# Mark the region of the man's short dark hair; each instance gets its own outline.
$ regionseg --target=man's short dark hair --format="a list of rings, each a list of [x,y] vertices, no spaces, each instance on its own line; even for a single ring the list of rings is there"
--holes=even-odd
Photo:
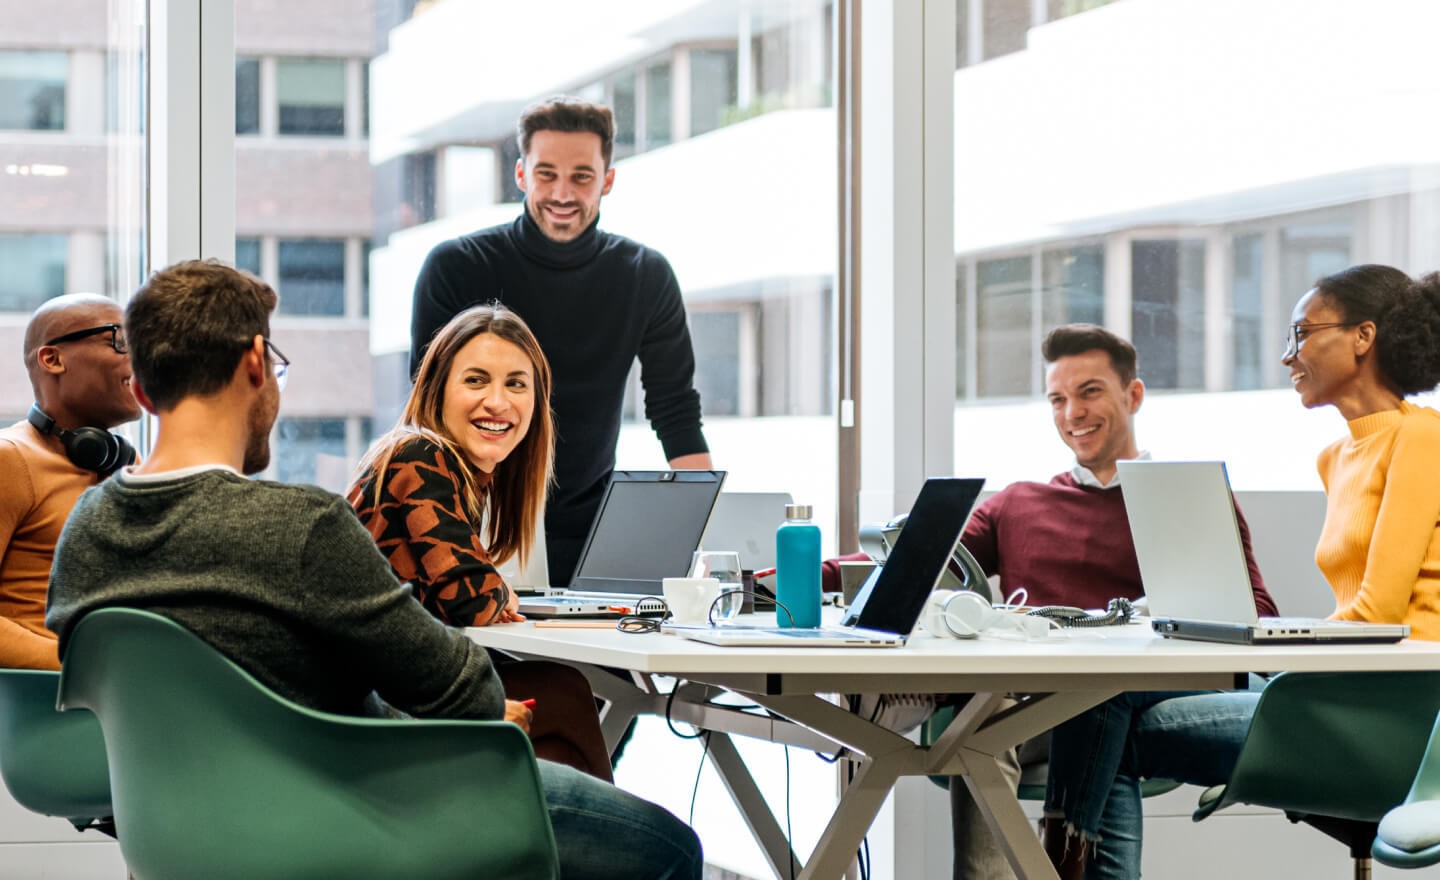
[[[568,96],[556,96],[529,106],[523,111],[517,126],[517,138],[522,160],[528,155],[533,136],[538,131],[589,132],[599,135],[604,166],[608,169],[612,161],[615,132],[614,114],[609,107]]]
[[[125,331],[136,382],[158,411],[168,411],[188,397],[210,395],[222,389],[231,379],[243,353],[257,335],[269,336],[269,317],[279,300],[274,290],[261,279],[214,260],[181,262],[154,273],[129,303],[125,317]]]
[[[1130,342],[1102,327],[1087,322],[1058,326],[1049,332],[1042,343],[1042,356],[1047,364],[1052,364],[1063,357],[1078,355],[1093,351],[1103,351],[1109,356],[1112,367],[1119,377],[1123,386],[1128,386],[1137,376],[1137,351]]]

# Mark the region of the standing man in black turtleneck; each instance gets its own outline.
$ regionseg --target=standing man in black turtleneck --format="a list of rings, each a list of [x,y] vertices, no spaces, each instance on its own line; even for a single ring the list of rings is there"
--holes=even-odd
[[[711,460],[701,426],[699,396],[693,385],[694,355],[680,288],[664,256],[630,239],[598,230],[599,202],[612,188],[615,172],[611,164],[615,127],[611,109],[564,96],[527,107],[519,121],[515,182],[526,195],[524,212],[514,221],[444,242],[431,251],[417,279],[412,317],[411,374],[432,337],[454,314],[474,305],[498,300],[523,317],[533,330],[551,364],[554,377],[553,405],[558,436],[554,487],[547,506],[545,526],[550,582],[568,584],[614,463],[626,380],[636,357],[640,359],[646,413],[672,469],[711,468]]]

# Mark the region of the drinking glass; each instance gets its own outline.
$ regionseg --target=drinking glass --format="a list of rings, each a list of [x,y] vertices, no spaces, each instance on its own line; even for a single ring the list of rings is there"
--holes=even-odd
[[[731,620],[739,614],[744,600],[739,554],[734,551],[711,551],[701,550],[694,553],[688,576],[703,578],[716,578],[720,583],[720,600],[715,604],[714,618]]]

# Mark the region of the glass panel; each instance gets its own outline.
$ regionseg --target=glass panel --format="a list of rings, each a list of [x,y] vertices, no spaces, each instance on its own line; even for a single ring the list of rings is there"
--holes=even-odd
[[[722,126],[725,111],[735,105],[737,93],[736,68],[736,54],[734,50],[693,50],[689,53],[691,85],[690,106],[690,135],[695,136]]]
[[[671,64],[667,63],[650,66],[646,72],[645,128],[646,134],[645,149],[654,149],[670,143],[672,136]]]
[[[235,130],[237,134],[254,134],[260,131],[260,63],[258,59],[237,58],[235,66],[236,70],[235,96],[236,100],[236,119]]]
[[[1204,383],[1203,363],[1204,345],[1204,242],[1191,240],[1173,241],[1142,241],[1132,244],[1132,344],[1142,353],[1140,372],[1147,385],[1155,389],[1202,388]]]
[[[337,464],[343,470],[346,454],[345,420],[330,418],[291,418],[283,416],[277,420],[276,433],[278,440],[273,451],[274,458],[273,465],[277,479],[284,482],[301,483],[316,483],[321,472],[335,472]]]
[[[740,414],[740,313],[732,311],[693,311],[689,316],[697,366],[695,384],[700,393],[706,415],[733,416]]]
[[[5,268],[0,274],[0,311],[31,312],[45,300],[66,293],[67,236],[54,234],[18,234],[0,233],[0,265]]]
[[[343,60],[323,59],[279,59],[276,64],[279,134],[286,135],[344,136],[345,111],[345,64]]]
[[[1031,24],[1031,0],[981,0],[983,11],[983,57],[988,60],[1025,49],[1027,35]]]
[[[637,143],[637,121],[636,73],[632,70],[627,70],[615,76],[612,86],[612,108],[614,112],[616,125],[616,135],[614,147],[614,158],[618,160],[634,154]]]
[[[1061,324],[1081,322],[1096,324],[1104,324],[1104,251],[1102,246],[1077,246],[1071,248],[1045,251],[1042,256],[1042,332]]]
[[[69,57],[65,51],[6,51],[0,51],[0,129],[61,131],[66,128],[65,112]]]
[[[1264,344],[1267,340],[1263,333],[1263,275],[1264,253],[1263,236],[1259,234],[1247,234],[1234,237],[1232,248],[1231,322],[1232,364],[1231,386],[1235,391],[1262,387],[1262,363],[1273,359],[1273,352],[1281,349],[1278,343]]]
[[[977,319],[979,327],[978,351],[979,369],[978,392],[980,396],[1024,395],[1034,393],[1033,368],[1035,353],[1032,325],[1032,308],[1031,257],[1025,256],[979,262],[977,269]]]
[[[235,244],[235,266],[257,276],[261,276],[261,241],[257,238],[237,238]]]
[[[293,315],[344,315],[345,245],[344,241],[322,240],[281,240],[278,245],[279,313]]]

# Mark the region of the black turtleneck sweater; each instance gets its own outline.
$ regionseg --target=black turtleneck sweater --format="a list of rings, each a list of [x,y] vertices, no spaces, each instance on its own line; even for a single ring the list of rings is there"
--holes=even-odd
[[[545,236],[526,210],[516,220],[441,243],[431,251],[417,278],[412,316],[411,375],[430,340],[455,314],[471,306],[497,301],[519,314],[535,333],[553,372],[552,406],[557,428],[556,484],[546,509],[546,533],[572,538],[586,535],[615,460],[626,380],[637,355],[640,360],[646,414],[668,458],[709,451],[701,429],[700,397],[693,386],[694,356],[680,289],[669,264],[660,253],[623,237],[600,231],[595,223],[572,242],[556,242]]]

